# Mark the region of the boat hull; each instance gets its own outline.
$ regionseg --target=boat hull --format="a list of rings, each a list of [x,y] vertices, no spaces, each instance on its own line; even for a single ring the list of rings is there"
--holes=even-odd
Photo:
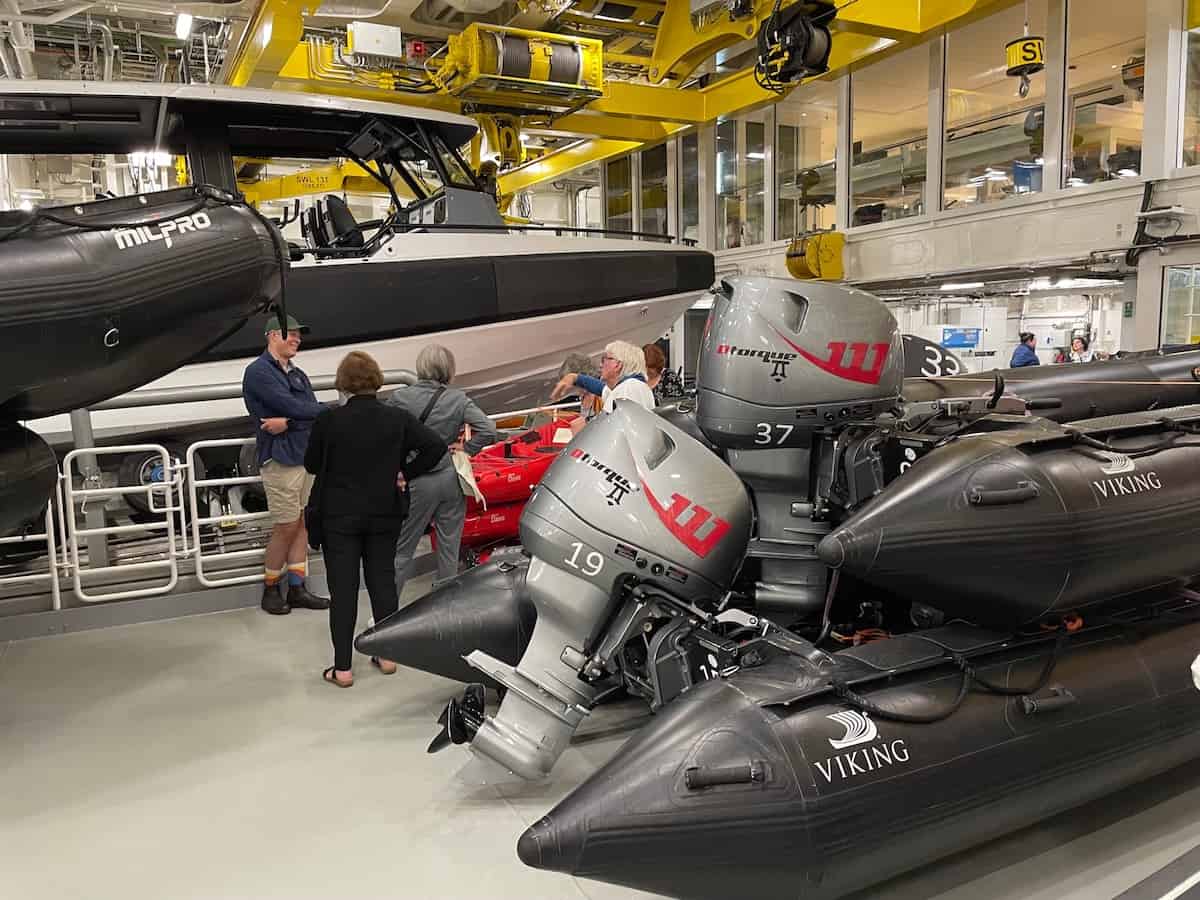
[[[693,688],[641,731],[615,757],[520,838],[517,853],[532,866],[683,898],[714,900],[751,893],[754,897],[823,900],[842,896],[1157,775],[1200,755],[1200,697],[1189,670],[1200,646],[1200,626],[1192,608],[1184,624],[1144,623],[1139,630],[1103,629],[1071,639],[1032,712],[1021,699],[974,691],[955,713],[935,724],[906,724],[856,712],[826,690],[822,679],[789,658]],[[929,712],[952,702],[961,682],[958,669],[948,664],[857,690],[882,707],[912,713]],[[837,654],[846,662],[883,672],[924,655],[944,656],[968,633],[947,631],[885,641]],[[979,674],[995,683],[1017,686],[1035,683],[1053,640],[1001,651],[977,663]],[[1046,703],[1052,686],[1068,692],[1070,703]],[[759,776],[737,778],[754,767]]]
[[[364,350],[374,356],[384,370],[414,369],[418,352],[430,342],[442,343],[454,353],[458,367],[454,385],[466,389],[488,387],[556,372],[569,353],[599,354],[609,341],[620,339],[643,345],[661,336],[701,295],[700,290],[493,324],[315,349],[302,348],[296,363],[311,377],[332,376],[345,353],[352,349]],[[98,437],[247,416],[241,398],[122,409],[93,411],[93,425]],[[189,364],[145,386],[149,389],[172,389],[211,384],[240,383],[245,368],[253,357]],[[67,415],[30,421],[30,427],[55,441],[71,433]],[[326,402],[336,399],[336,391],[320,391],[317,398]]]

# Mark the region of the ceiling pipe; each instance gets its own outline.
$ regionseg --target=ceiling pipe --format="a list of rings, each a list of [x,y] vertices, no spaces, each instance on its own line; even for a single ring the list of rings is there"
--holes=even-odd
[[[4,76],[9,79],[17,79],[19,76],[19,70],[11,48],[5,37],[0,37],[0,68],[3,68]]]
[[[89,2],[83,2],[74,4],[54,12],[42,15],[22,13],[17,0],[4,0],[3,7],[13,12],[2,16],[3,21],[39,26],[56,25],[93,7],[96,4]]]
[[[368,19],[375,18],[383,14],[391,4],[392,0],[384,0],[382,6],[372,7],[362,5],[344,0],[328,0],[318,7],[311,15],[315,18],[359,19]]]
[[[99,31],[101,35],[104,55],[103,75],[102,80],[106,82],[112,81],[112,76],[115,53],[115,45],[111,28],[105,24],[91,21],[90,16],[87,24],[89,34],[93,31]]]
[[[21,21],[21,10],[18,0],[0,0],[0,16],[6,11],[13,14],[7,20],[10,24],[9,42],[13,48],[21,78],[28,79],[36,79],[36,70],[33,58],[34,43]]]

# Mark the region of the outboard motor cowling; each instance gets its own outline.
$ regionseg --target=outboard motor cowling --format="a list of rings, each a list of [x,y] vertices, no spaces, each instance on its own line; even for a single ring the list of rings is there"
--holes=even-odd
[[[521,541],[532,557],[526,585],[538,616],[528,648],[515,668],[476,650],[466,660],[508,689],[497,715],[479,722],[471,744],[472,751],[527,779],[546,775],[610,677],[618,671],[625,635],[655,612],[657,595],[668,595],[676,605],[714,609],[735,577],[748,542],[752,511],[746,489],[735,473],[703,445],[637,404],[619,400],[613,412],[592,422],[558,457],[534,492],[521,517]]]
[[[708,439],[727,453],[729,464],[753,491],[757,524],[749,552],[749,574],[757,608],[769,614],[796,617],[811,615],[823,605],[828,575],[814,548],[830,528],[817,489],[819,472],[827,472],[836,455],[836,435],[851,423],[872,419],[896,405],[903,384],[904,358],[902,337],[893,316],[877,297],[845,286],[777,278],[727,278],[716,291],[701,350],[697,382],[697,422]]]

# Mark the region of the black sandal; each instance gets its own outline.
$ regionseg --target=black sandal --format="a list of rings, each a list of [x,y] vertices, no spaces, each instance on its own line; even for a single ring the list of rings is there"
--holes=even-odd
[[[340,688],[348,688],[352,687],[354,683],[353,678],[348,682],[341,681],[336,676],[336,667],[332,666],[324,670],[322,678],[326,681]]]
[[[380,658],[373,655],[370,659],[371,664],[377,668],[383,675],[391,675],[396,673],[398,667],[388,671],[383,669]]]

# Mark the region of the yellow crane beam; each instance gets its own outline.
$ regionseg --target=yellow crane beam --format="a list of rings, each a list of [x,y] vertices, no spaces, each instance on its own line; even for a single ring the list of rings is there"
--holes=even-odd
[[[361,193],[387,195],[387,189],[356,162],[346,162],[339,165],[316,167],[252,182],[239,183],[239,188],[251,204],[264,202],[288,200],[293,198],[331,193]],[[403,200],[412,200],[414,196],[407,186],[399,182],[394,182],[397,194]]]
[[[304,16],[312,12],[319,4],[319,0],[262,0],[249,22],[231,63],[227,68],[229,85],[240,87],[272,87],[280,71],[302,40]]]
[[[509,195],[542,182],[547,181],[588,164],[601,162],[627,153],[642,146],[641,141],[594,140],[580,142],[549,153],[534,161],[502,173],[498,179],[500,194]]]

